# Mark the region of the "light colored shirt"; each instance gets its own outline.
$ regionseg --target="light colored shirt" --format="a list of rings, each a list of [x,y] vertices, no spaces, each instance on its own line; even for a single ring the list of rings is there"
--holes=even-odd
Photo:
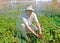
[[[32,12],[29,18],[28,16],[27,18],[26,13],[24,13],[18,17],[18,22],[30,25],[32,24],[32,22],[33,20],[36,24],[38,21],[36,14],[33,12]]]

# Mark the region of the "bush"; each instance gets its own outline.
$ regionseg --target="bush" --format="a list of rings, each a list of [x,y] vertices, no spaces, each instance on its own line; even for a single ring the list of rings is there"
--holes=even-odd
[[[37,39],[37,42],[38,43],[48,43],[52,42],[55,43],[59,43],[60,41],[60,30],[59,32],[60,28],[60,23],[54,21],[53,18],[46,17],[44,16],[38,16],[40,15],[37,16],[40,24],[41,24],[42,32],[42,37],[40,39],[36,38],[33,34],[32,36],[34,36],[29,38],[33,38],[34,42],[32,43],[35,43],[36,41]],[[16,26],[17,18],[13,18],[1,17],[0,20],[0,42],[3,43],[13,43],[15,41],[17,43],[21,42],[20,41],[20,39],[16,37],[14,37],[14,31],[16,27],[14,26]],[[29,35],[31,35],[30,33]],[[35,38],[36,40],[34,40]]]

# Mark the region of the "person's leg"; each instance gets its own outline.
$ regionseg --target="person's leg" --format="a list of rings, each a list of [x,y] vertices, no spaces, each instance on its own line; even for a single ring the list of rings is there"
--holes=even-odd
[[[19,31],[18,33],[18,37],[19,35],[21,39],[21,43],[23,43],[27,41],[28,39],[26,29],[25,25],[22,23],[21,24],[17,26],[17,30]],[[20,35],[19,33],[20,31]]]
[[[27,31],[25,30],[27,30],[24,24],[21,24],[21,29],[22,27],[21,32],[21,33],[23,37],[21,38],[25,38],[26,42],[26,43],[30,43],[29,42],[27,34]]]
[[[31,43],[34,42],[32,43],[37,43],[37,37],[33,34],[29,33],[33,36],[30,36]],[[32,31],[36,32],[38,30],[36,26],[32,24],[32,25],[29,26],[34,30]]]
[[[27,36],[26,29],[25,25],[22,23],[19,30],[20,30],[22,35],[25,39],[29,38]]]
[[[29,26],[35,31],[38,30],[36,26],[32,24],[32,25]]]

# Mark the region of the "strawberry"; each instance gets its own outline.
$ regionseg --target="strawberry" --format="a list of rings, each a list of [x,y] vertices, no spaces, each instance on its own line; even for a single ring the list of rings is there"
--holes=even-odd
[[[37,34],[40,36],[41,36],[41,34]]]

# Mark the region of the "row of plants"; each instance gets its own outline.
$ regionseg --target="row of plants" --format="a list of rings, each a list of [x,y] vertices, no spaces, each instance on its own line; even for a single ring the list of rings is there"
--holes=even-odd
[[[41,25],[42,31],[42,35],[40,39],[39,37],[39,39],[34,36],[35,35],[30,34],[27,36],[31,36],[29,38],[31,39],[31,43],[33,40],[33,43],[52,43],[50,42],[55,43],[59,43],[60,41],[60,30],[59,32],[60,28],[60,23],[55,21],[53,18],[48,17],[44,16],[39,16],[38,14],[37,18],[38,17],[39,22]],[[15,18],[9,18],[2,16],[4,17],[0,17],[0,42],[3,43],[15,43],[13,42],[20,43],[21,41],[22,40],[17,37],[14,37],[14,31],[16,28],[16,23],[18,18],[17,17]]]
[[[12,41],[14,37],[13,38],[14,32],[14,31],[16,23],[16,18],[11,18],[1,17],[0,20],[0,43],[12,43]]]

